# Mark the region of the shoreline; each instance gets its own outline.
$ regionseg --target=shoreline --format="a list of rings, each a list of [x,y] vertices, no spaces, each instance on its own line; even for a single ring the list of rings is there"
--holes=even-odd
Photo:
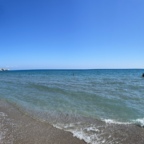
[[[22,112],[18,107],[16,107],[12,104],[4,100],[0,100],[0,140],[1,144],[86,144],[85,140],[79,140],[83,138],[80,138],[74,137],[72,133],[69,131],[65,131],[54,127],[50,124],[47,122],[43,122],[33,118],[26,113]],[[97,138],[87,143],[95,144],[143,144],[144,142],[144,128],[136,125],[130,124],[115,124],[107,123],[97,120],[95,120],[95,124],[96,124],[98,129],[91,129],[94,134]]]
[[[75,137],[73,137],[72,133],[68,132],[55,128],[51,125],[47,123],[36,120],[26,114],[25,114],[21,112],[10,104],[4,101],[0,101],[0,121],[1,125],[0,130],[0,142],[3,144],[7,143],[14,144],[86,144],[84,141],[79,139]]]

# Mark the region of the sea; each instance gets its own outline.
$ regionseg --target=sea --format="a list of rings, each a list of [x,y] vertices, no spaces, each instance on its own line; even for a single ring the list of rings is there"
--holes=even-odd
[[[106,129],[106,125],[136,125],[140,127],[144,127],[144,79],[141,75],[144,73],[144,69],[90,69],[86,70],[15,70],[0,72],[0,100],[5,101],[20,109],[22,112],[26,113],[35,119],[46,122],[59,129],[70,132],[74,135],[73,136],[83,140],[88,143],[93,144],[100,144],[105,143],[104,134],[104,129]],[[5,115],[0,111],[0,117]]]

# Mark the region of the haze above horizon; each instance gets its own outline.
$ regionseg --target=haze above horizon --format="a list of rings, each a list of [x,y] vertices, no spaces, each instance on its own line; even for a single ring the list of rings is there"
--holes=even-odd
[[[144,0],[105,0],[101,1],[95,0],[42,0],[26,0],[22,1],[18,0],[0,0],[0,68],[15,69],[84,69],[131,68],[144,68],[144,55],[143,57],[144,49]]]

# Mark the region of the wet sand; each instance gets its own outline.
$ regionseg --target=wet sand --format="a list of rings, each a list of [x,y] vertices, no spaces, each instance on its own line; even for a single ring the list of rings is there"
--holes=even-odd
[[[100,144],[144,144],[144,128],[134,125],[130,124],[125,125],[121,124],[103,124],[100,131],[99,131],[97,135],[98,135],[101,140],[100,139]]]
[[[22,112],[17,108],[16,108],[12,105],[3,101],[0,101],[0,144],[86,144],[84,141],[77,138],[72,135],[71,133],[63,131],[53,127],[53,126],[48,123],[39,121],[34,119],[28,115]],[[96,123],[97,125],[99,130],[95,133],[97,136],[97,142],[93,140],[93,144],[144,144],[144,128],[135,125],[127,124],[129,125],[113,124],[108,124],[104,122],[97,120],[96,119]]]
[[[0,101],[0,144],[85,144],[85,142],[74,137],[73,136],[71,133],[60,130],[55,128],[49,124],[44,122],[41,122],[30,117],[26,114],[23,113],[16,108],[14,108],[11,104]]]

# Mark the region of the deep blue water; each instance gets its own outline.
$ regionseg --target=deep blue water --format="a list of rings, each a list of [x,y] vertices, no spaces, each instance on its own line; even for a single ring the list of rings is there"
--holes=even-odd
[[[144,125],[144,78],[141,76],[144,70],[138,69],[99,69],[95,70],[38,70],[14,71],[0,72],[0,98],[8,101],[14,104],[24,111],[37,118],[42,120],[47,121],[61,128],[65,128],[70,124],[77,122],[78,123],[92,119],[92,120],[96,120],[95,119],[113,123],[139,123],[140,125]]]

